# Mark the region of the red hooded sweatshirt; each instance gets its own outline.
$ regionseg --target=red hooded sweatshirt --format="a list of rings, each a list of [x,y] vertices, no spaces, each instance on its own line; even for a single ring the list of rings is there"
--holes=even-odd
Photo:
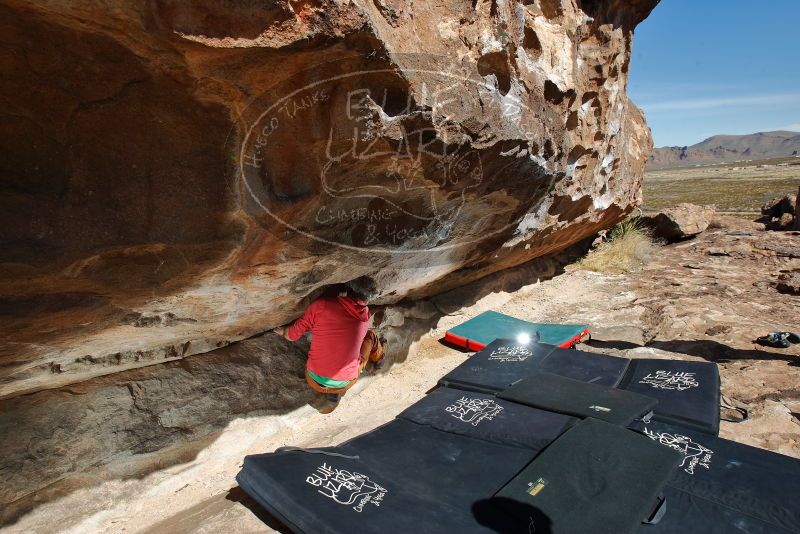
[[[369,309],[363,301],[347,296],[321,298],[311,303],[303,315],[290,326],[285,335],[293,342],[309,330],[313,333],[307,363],[307,369],[320,376],[336,380],[353,380],[359,377],[360,348],[369,326]]]

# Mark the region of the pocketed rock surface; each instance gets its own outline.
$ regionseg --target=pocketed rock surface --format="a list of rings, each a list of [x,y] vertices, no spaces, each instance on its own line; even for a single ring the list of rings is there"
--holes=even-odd
[[[800,458],[800,344],[784,350],[756,346],[751,340],[773,330],[798,331],[800,297],[779,293],[771,282],[783,273],[800,270],[800,258],[787,251],[797,250],[800,237],[789,233],[763,232],[763,226],[734,218],[718,217],[708,230],[692,240],[660,248],[650,262],[628,276],[593,273],[570,267],[550,280],[547,272],[518,268],[486,281],[487,290],[470,296],[465,290],[399,311],[391,321],[418,339],[412,344],[407,358],[383,373],[364,380],[345,396],[338,410],[324,417],[306,406],[286,412],[260,412],[234,417],[222,428],[200,440],[150,452],[126,453],[117,465],[128,467],[86,473],[69,485],[41,494],[31,509],[3,532],[271,532],[281,528],[237,488],[234,479],[244,455],[274,450],[283,445],[314,447],[336,444],[387,422],[436,384],[437,379],[469,357],[464,353],[443,345],[439,341],[447,329],[489,308],[537,322],[586,322],[592,326],[593,341],[580,349],[630,357],[669,358],[716,362],[720,369],[723,394],[749,410],[750,418],[743,423],[721,422],[721,437]],[[429,305],[439,310],[430,329],[419,319]],[[274,343],[265,337],[251,341],[263,350]],[[301,382],[299,377],[285,386],[290,389]]]
[[[428,296],[568,247],[621,220],[639,204],[643,167],[652,142],[642,114],[625,94],[635,26],[650,13],[658,0],[534,1],[289,0],[228,2],[159,0],[42,2],[10,0],[0,4],[3,122],[0,128],[0,370],[0,399],[65,385],[96,377],[203,353],[290,321],[325,287],[369,274],[377,281],[383,303]]]

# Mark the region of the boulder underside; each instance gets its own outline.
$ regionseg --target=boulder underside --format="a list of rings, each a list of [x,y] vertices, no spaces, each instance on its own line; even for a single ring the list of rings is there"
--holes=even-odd
[[[562,250],[616,223],[640,203],[640,185],[651,140],[643,116],[625,95],[633,29],[658,1],[504,1],[308,0],[265,3],[227,2],[134,1],[115,6],[90,0],[62,3],[11,0],[0,6],[4,71],[0,86],[6,116],[0,127],[0,336],[0,398],[73,383],[96,376],[203,353],[291,320],[325,287],[367,274],[376,279],[383,304],[431,296],[503,269]]]

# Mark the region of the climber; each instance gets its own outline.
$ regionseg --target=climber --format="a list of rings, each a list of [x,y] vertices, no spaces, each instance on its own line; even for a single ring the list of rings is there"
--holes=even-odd
[[[301,317],[290,326],[274,328],[274,332],[294,342],[309,330],[312,335],[306,368],[306,382],[318,394],[312,405],[322,413],[330,413],[336,408],[343,393],[353,385],[370,361],[378,368],[383,360],[383,345],[374,331],[369,329],[370,313],[366,303],[377,294],[374,280],[364,275],[345,284],[341,291],[320,298],[312,302]]]

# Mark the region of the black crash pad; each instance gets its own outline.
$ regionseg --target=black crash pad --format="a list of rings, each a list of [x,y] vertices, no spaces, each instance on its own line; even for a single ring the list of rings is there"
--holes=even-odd
[[[660,421],[696,429],[716,436],[719,430],[720,382],[718,367],[714,363],[676,360],[650,359],[636,359],[631,361],[625,376],[618,387],[652,397],[658,400],[654,418]]]
[[[554,374],[581,381],[607,386],[617,386],[622,379],[629,364],[629,359],[571,349],[554,348],[538,365],[537,370]]]
[[[522,446],[537,451],[547,446],[570,426],[577,422],[576,418],[519,404],[498,398],[492,395],[446,388],[439,388],[432,392],[397,416],[418,424],[428,425],[440,430],[479,438],[499,443]]]
[[[509,514],[520,514],[520,520],[528,520],[533,532],[564,533],[574,534],[586,532],[615,534],[634,531],[651,512],[658,497],[680,460],[680,454],[628,429],[593,419],[585,419],[571,428],[546,449],[519,474],[496,494],[497,498],[521,504],[516,511],[510,508]],[[528,506],[529,515],[525,518],[523,505]]]
[[[591,417],[612,423],[626,425],[638,418],[649,413],[658,401],[643,395],[610,387],[578,381],[549,373],[536,372],[496,395],[500,398],[542,409],[580,417]]]
[[[296,451],[290,451],[247,456],[237,479],[242,488],[269,512],[296,533],[331,534],[390,532],[414,533],[487,532],[528,532],[526,522],[480,505],[531,461],[536,452],[525,448],[505,445],[438,430],[429,426],[398,419],[337,447],[323,450],[337,454],[358,456],[358,459]],[[478,506],[479,514],[474,513],[473,506]]]
[[[520,344],[512,340],[502,339],[497,339],[462,363],[439,380],[440,386],[487,393],[495,393],[505,389],[518,380],[527,376],[536,370],[540,362],[557,347],[540,343]]]
[[[667,484],[663,492],[667,505],[667,512],[657,525],[643,524],[636,530],[637,534],[789,534],[796,534],[799,530],[789,530],[781,528],[739,511],[679,490]]]
[[[657,422],[646,423],[636,422],[630,426],[656,442],[680,452],[683,457],[677,470],[668,483],[675,498],[668,498],[668,511],[658,529],[642,529],[641,532],[753,532],[800,532],[800,460],[709,435],[702,432]]]

